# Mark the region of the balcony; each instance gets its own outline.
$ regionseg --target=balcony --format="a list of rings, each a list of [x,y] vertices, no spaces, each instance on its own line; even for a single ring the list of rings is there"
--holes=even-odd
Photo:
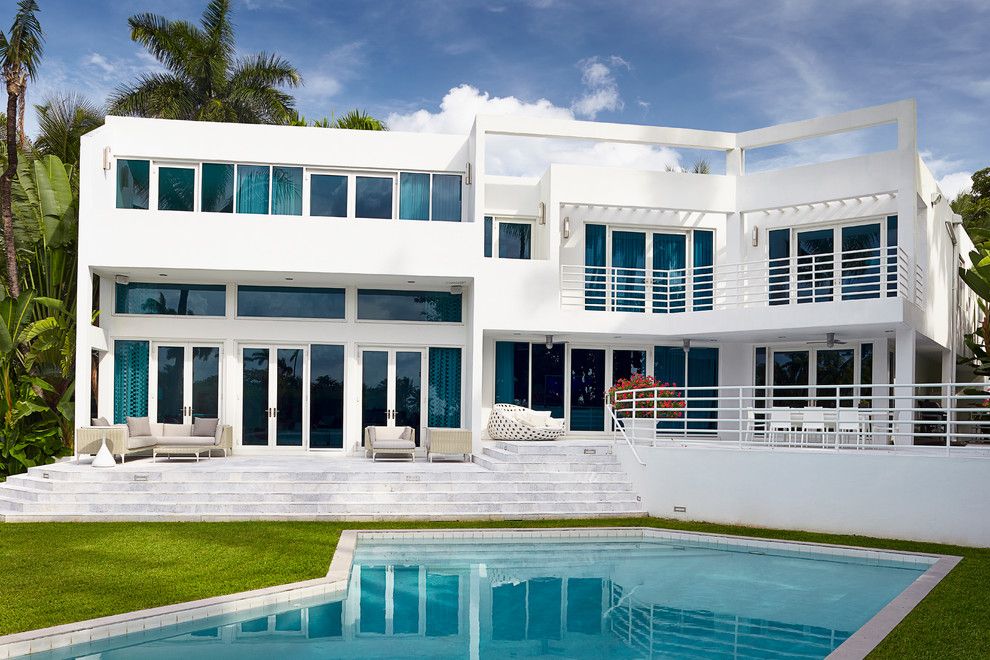
[[[561,271],[561,303],[565,309],[656,314],[664,314],[813,303],[888,298],[900,298],[921,307],[924,302],[924,269],[913,264],[904,250],[896,247],[855,250],[668,270],[577,265],[563,265]]]

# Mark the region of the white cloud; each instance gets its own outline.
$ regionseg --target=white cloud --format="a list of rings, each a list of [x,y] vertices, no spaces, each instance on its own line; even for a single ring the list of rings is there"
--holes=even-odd
[[[83,59],[83,64],[95,66],[101,69],[108,74],[113,73],[117,68],[112,64],[102,55],[98,53],[91,53]]]
[[[679,153],[669,149],[644,145],[498,136],[489,137],[486,165],[488,173],[521,176],[536,176],[542,173],[550,162],[558,163],[640,168],[658,170],[681,166]],[[421,109],[406,113],[391,113],[386,120],[391,130],[399,131],[468,134],[477,114],[575,120],[575,109],[558,106],[544,98],[530,103],[511,96],[498,98],[465,83],[448,91],[441,101],[437,112]]]
[[[961,192],[968,191],[972,189],[972,182],[971,173],[967,172],[954,172],[941,177],[938,181],[939,187],[947,199],[952,200]]]
[[[614,111],[623,109],[623,104],[619,91],[617,82],[610,67],[622,67],[629,68],[629,63],[619,56],[613,55],[607,59],[609,64],[604,63],[598,56],[581,60],[578,65],[582,72],[582,83],[586,90],[572,105],[573,110],[578,116],[593,119],[602,111]]]

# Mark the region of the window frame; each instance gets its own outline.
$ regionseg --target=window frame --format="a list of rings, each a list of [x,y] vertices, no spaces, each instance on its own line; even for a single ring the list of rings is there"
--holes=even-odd
[[[146,211],[151,210],[153,199],[157,210],[157,177],[154,171],[154,159],[146,157],[126,156],[114,155],[114,162],[113,176],[114,188],[114,203],[113,208],[117,211]],[[120,163],[123,161],[147,161],[149,169],[148,179],[148,195],[147,208],[121,207],[117,205],[117,197],[120,191]]]
[[[261,284],[235,283],[233,287],[233,295],[232,299],[233,313],[229,316],[235,320],[256,321],[279,321],[329,323],[348,323],[348,288],[343,286],[326,286],[322,287],[308,286],[297,286],[277,284]],[[321,289],[339,289],[343,292],[344,300],[344,306],[343,315],[338,318],[312,317],[284,316],[262,316],[240,315],[238,293],[241,286],[250,287],[278,288]]]
[[[488,218],[492,218],[492,226],[491,257],[484,257],[509,261],[533,261],[535,252],[535,242],[537,219],[535,216],[515,216],[505,215],[485,214],[483,217],[483,222]],[[530,256],[528,259],[509,257],[502,257],[499,255],[500,243],[499,237],[500,231],[500,226],[503,222],[509,224],[524,224],[530,226]]]
[[[465,326],[465,299],[462,292],[461,297],[461,304],[460,313],[461,321],[439,321],[392,319],[374,319],[360,318],[360,296],[362,291],[389,292],[430,293],[449,293],[449,291],[440,289],[413,289],[397,288],[387,289],[371,287],[356,287],[354,301],[354,322],[359,324],[363,323],[378,324],[406,324],[429,327],[438,326]]]
[[[396,220],[398,215],[398,189],[399,171],[350,171],[349,176],[354,185],[349,185],[348,193],[349,197],[348,217],[356,220],[385,221]],[[358,216],[356,211],[357,191],[357,181],[359,177],[367,178],[390,179],[392,184],[391,197],[391,214],[389,218],[373,218],[362,216]]]
[[[111,316],[115,317],[126,318],[181,319],[223,319],[230,318],[230,286],[226,283],[174,282],[148,282],[136,281],[135,284],[185,286],[209,286],[224,287],[224,315],[192,315],[140,313],[118,312],[118,294],[119,288],[115,282],[112,288]]]
[[[201,183],[201,162],[165,160],[152,160],[149,185],[149,208],[151,199],[155,200],[154,210],[159,211],[181,213],[198,213],[200,209]],[[193,208],[189,210],[165,209],[160,208],[160,185],[159,181],[160,169],[164,168],[192,170],[194,175],[193,188]]]
[[[347,171],[322,168],[314,168],[306,167],[304,171],[303,183],[304,191],[302,213],[303,217],[335,219],[349,219],[353,217],[355,194],[355,184],[352,173]],[[346,183],[345,212],[344,216],[320,215],[313,215],[311,207],[312,187],[312,178],[314,176],[334,176],[343,177]]]

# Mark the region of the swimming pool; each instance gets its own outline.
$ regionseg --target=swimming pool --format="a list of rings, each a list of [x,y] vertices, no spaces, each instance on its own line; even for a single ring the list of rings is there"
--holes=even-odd
[[[550,656],[570,658],[735,658],[824,658],[927,570],[936,558],[904,554],[871,552],[679,534],[566,535],[537,539],[491,533],[425,535],[379,533],[361,537],[354,552],[347,592],[343,597],[314,599],[60,649],[38,657],[165,658],[363,658],[429,657],[434,658],[524,658]]]

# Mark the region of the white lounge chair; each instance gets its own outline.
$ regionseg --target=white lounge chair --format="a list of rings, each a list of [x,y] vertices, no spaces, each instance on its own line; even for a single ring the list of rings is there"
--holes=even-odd
[[[377,460],[377,454],[400,456],[408,456],[410,461],[415,461],[415,431],[412,427],[404,426],[399,427],[379,426],[368,426],[365,430],[368,451],[371,455],[373,461]]]
[[[552,418],[550,413],[545,411],[536,411],[523,407],[510,404],[499,403],[494,405],[488,420],[488,435],[494,440],[519,440],[526,441],[555,440],[565,433],[564,420]]]

